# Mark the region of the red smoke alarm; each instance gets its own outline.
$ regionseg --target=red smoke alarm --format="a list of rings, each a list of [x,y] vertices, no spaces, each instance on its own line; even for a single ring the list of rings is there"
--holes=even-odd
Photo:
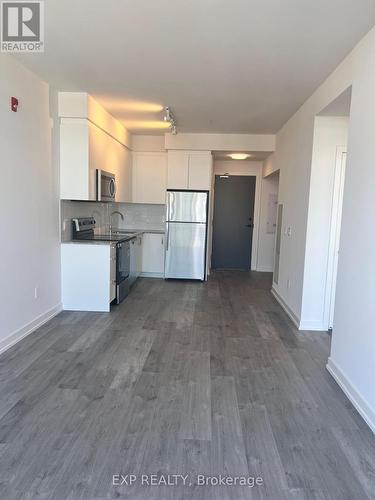
[[[18,100],[16,97],[11,97],[11,109],[13,112],[17,112],[18,108],[19,101]]]

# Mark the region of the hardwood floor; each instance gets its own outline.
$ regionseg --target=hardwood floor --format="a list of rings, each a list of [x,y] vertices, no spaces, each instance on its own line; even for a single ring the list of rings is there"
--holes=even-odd
[[[262,273],[216,272],[206,284],[187,282],[139,279],[128,299],[109,314],[64,312],[0,356],[0,499],[94,500],[118,498],[143,499],[269,499],[273,500],[308,499],[357,500],[375,498],[375,438],[325,369],[329,348],[329,337],[326,333],[297,332],[270,293],[270,275]],[[211,475],[262,477],[264,484],[260,486],[197,486],[196,474]],[[189,474],[185,487],[180,478],[178,486],[148,486],[140,484],[142,474]],[[131,486],[111,484],[115,474],[135,474],[138,480]]]

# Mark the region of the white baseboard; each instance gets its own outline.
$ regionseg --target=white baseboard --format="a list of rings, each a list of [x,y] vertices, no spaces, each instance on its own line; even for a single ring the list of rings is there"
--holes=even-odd
[[[273,268],[272,267],[264,266],[257,266],[256,271],[259,272],[266,272],[270,273],[273,272]]]
[[[374,434],[375,432],[375,412],[366,401],[359,392],[350,382],[341,370],[334,361],[330,357],[326,366],[327,369],[351,402],[370,428]]]
[[[319,331],[327,331],[327,329],[321,321],[317,320],[304,321],[302,320],[301,319],[299,328],[300,330]]]
[[[271,291],[272,294],[283,309],[289,317],[295,326],[299,329],[300,327],[300,320],[296,314],[292,311],[282,298],[276,291],[272,286]]]
[[[164,274],[162,273],[155,273],[147,272],[143,272],[139,275],[142,277],[153,278],[164,278]]]
[[[2,353],[14,345],[33,332],[45,323],[51,319],[62,311],[62,305],[60,302],[59,304],[39,316],[32,321],[22,327],[8,336],[4,339],[0,341],[0,354]]]

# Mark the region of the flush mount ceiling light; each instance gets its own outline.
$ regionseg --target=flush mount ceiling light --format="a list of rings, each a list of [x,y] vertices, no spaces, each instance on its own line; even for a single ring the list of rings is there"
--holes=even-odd
[[[172,134],[175,135],[177,134],[177,123],[175,118],[169,106],[167,106],[164,108],[165,114],[163,119],[165,122],[169,122],[169,125],[171,129]]]
[[[251,156],[250,154],[242,153],[234,153],[227,155],[234,160],[244,160],[250,157]]]

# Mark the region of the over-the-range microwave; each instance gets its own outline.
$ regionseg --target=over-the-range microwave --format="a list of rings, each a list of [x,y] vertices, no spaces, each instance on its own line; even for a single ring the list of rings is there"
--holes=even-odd
[[[98,201],[115,201],[116,189],[116,182],[115,175],[109,172],[99,169],[97,169],[97,182],[96,180],[97,195],[96,197]]]

